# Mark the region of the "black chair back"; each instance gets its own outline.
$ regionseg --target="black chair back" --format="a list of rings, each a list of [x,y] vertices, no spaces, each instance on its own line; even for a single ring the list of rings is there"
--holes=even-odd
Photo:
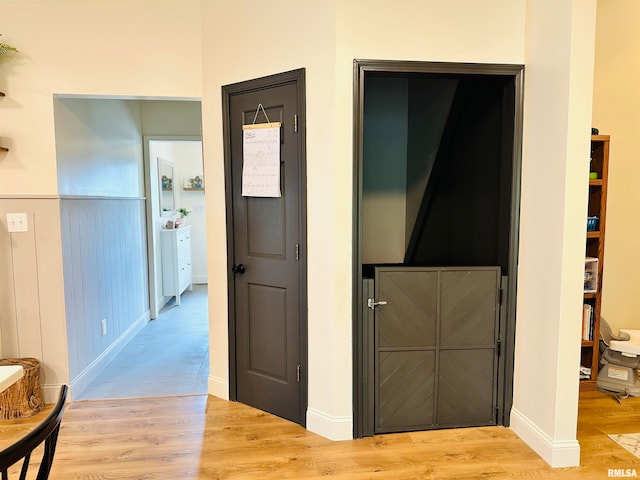
[[[44,443],[44,451],[36,479],[37,480],[47,480],[52,466],[59,431],[68,391],[68,386],[64,384],[61,388],[58,400],[52,411],[43,422],[27,435],[12,445],[0,452],[0,471],[2,475],[2,480],[9,480],[8,473],[9,468],[21,460],[23,460],[19,480],[25,480],[27,475],[30,460],[32,452],[40,445]]]

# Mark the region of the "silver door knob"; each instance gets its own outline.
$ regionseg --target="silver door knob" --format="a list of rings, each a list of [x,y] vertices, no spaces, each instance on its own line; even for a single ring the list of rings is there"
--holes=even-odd
[[[381,305],[387,305],[387,301],[383,301],[375,302],[373,298],[369,298],[367,301],[367,307],[373,310],[376,306]]]

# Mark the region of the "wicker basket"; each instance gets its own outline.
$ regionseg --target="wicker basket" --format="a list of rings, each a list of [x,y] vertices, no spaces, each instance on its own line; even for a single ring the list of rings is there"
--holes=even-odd
[[[40,362],[34,358],[6,358],[0,360],[0,365],[18,365],[22,366],[24,370],[24,374],[22,378],[2,392],[0,392],[0,419],[10,419],[33,416],[44,408],[44,404],[40,381]]]

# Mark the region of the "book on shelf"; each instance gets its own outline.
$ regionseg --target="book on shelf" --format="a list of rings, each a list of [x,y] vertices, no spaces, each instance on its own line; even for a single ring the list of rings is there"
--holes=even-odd
[[[590,379],[591,377],[591,369],[590,367],[586,367],[582,365],[580,365],[580,379],[585,380]]]
[[[594,309],[592,304],[586,303],[583,306],[583,311],[582,334],[582,340],[589,341],[593,339]]]

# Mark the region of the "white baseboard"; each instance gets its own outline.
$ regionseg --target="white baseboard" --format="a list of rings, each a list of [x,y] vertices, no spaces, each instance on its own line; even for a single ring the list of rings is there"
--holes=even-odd
[[[353,439],[353,416],[342,416],[338,417],[329,415],[316,409],[309,407],[307,410],[307,430],[334,441],[347,440]]]
[[[61,384],[43,384],[41,387],[45,404],[55,404],[58,400],[60,392]],[[67,401],[70,401],[69,393],[67,396]]]
[[[353,439],[353,423],[352,416],[334,417],[312,408],[307,408],[307,430],[322,436],[328,439],[336,441]],[[218,377],[208,376],[208,393],[212,395],[225,400],[229,400],[229,387],[227,379]]]
[[[528,445],[553,468],[562,467],[571,467],[580,465],[580,446],[578,440],[564,440],[558,441],[554,440],[550,437],[535,424],[515,408],[512,408],[510,420],[510,428]]]
[[[69,398],[72,401],[74,394],[79,395],[89,385],[116,356],[127,344],[146,324],[150,319],[150,311],[148,310],[130,325],[128,329],[124,332],[75,378],[71,380]],[[59,386],[55,388],[59,389]]]
[[[222,378],[209,375],[208,380],[208,392],[209,394],[225,400],[229,400],[229,385],[227,379]]]
[[[208,277],[207,273],[202,275],[192,275],[192,283],[195,284],[208,284]]]

